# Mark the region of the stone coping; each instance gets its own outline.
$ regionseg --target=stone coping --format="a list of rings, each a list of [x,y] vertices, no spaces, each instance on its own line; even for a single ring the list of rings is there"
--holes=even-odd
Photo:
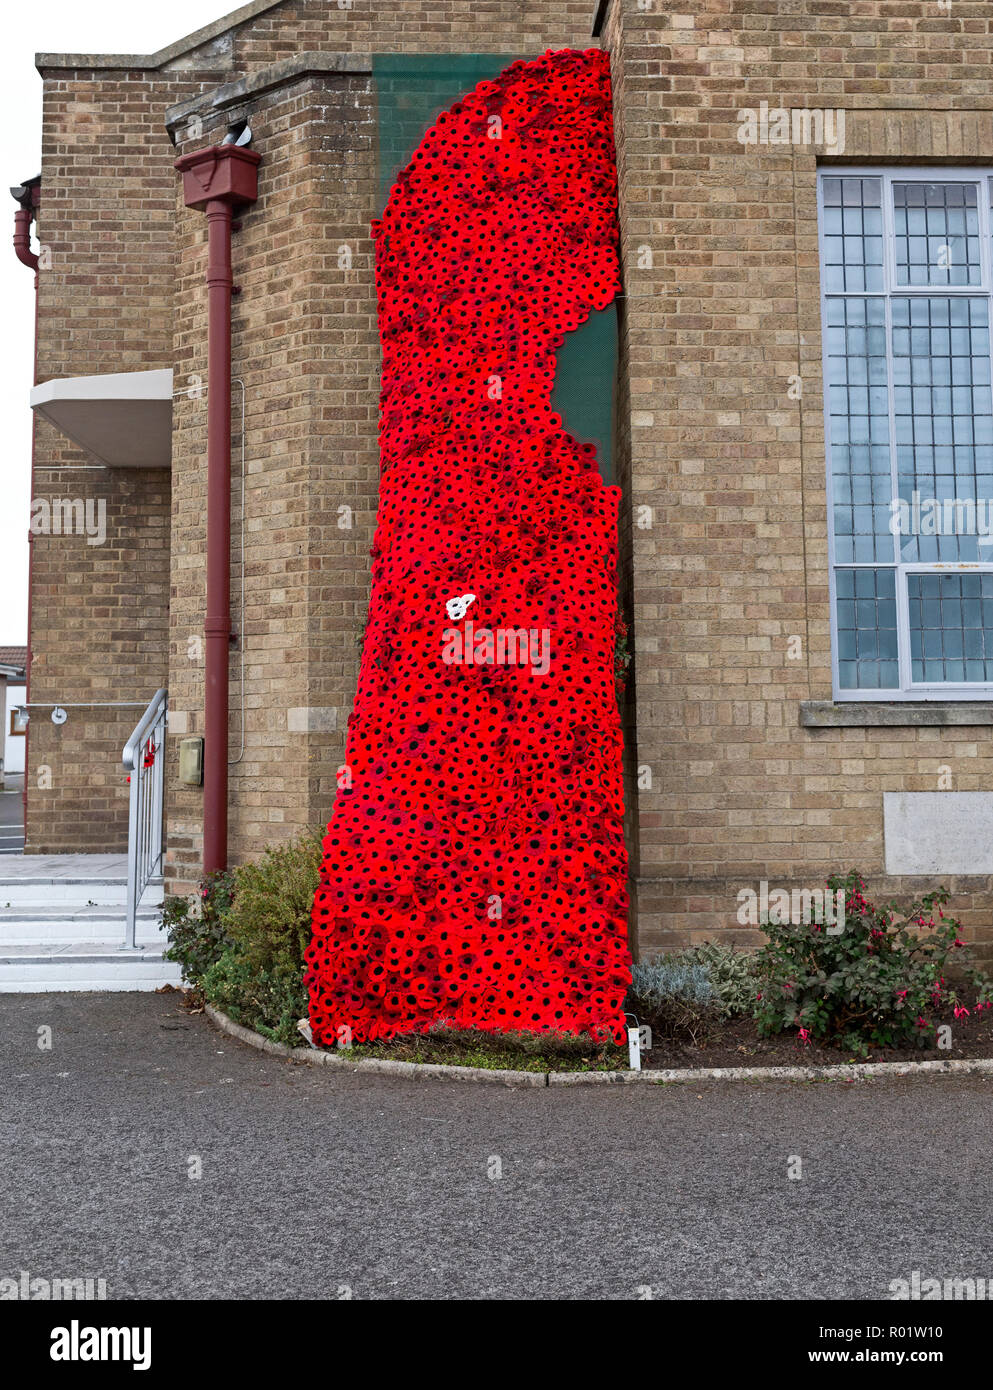
[[[336,74],[369,74],[372,70],[372,58],[370,54],[306,51],[281,60],[271,65],[208,90],[165,109],[166,130],[173,131],[192,116],[229,111],[265,93],[306,77]]]
[[[35,53],[35,65],[39,70],[47,68],[104,70],[109,69],[157,69],[222,36],[230,30],[281,4],[284,0],[250,0],[250,2],[150,55],[110,54]]]

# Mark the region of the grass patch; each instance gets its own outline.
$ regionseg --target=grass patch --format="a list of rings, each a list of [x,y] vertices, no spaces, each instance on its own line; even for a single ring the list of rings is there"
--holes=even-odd
[[[341,1049],[338,1054],[344,1057],[388,1059],[398,1061],[533,1072],[562,1071],[605,1071],[626,1070],[628,1065],[627,1048],[611,1043],[598,1043],[588,1036],[565,1034],[488,1033],[438,1026],[426,1032],[369,1043],[354,1043],[350,1049]]]

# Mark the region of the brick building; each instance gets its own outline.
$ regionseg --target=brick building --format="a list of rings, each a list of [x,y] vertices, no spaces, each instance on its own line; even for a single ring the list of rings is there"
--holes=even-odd
[[[207,352],[206,219],[185,203],[174,160],[251,127],[259,193],[234,235],[232,573],[230,848],[235,861],[328,819],[357,676],[377,497],[378,343],[370,231],[399,154],[447,103],[503,64],[553,48],[604,46],[611,58],[624,294],[619,303],[614,475],[622,488],[622,599],[634,641],[624,712],[633,936],[649,952],[734,928],[742,887],[820,885],[826,872],[858,865],[878,892],[902,892],[943,877],[975,941],[993,945],[993,561],[982,534],[913,528],[929,498],[981,503],[993,495],[990,353],[993,20],[985,3],[852,0],[600,0],[530,0],[517,6],[438,0],[395,8],[298,0],[258,0],[151,57],[44,54],[43,165],[35,226],[40,250],[34,489],[39,521],[32,544],[27,851],[50,854],[124,849],[128,807],[119,751],[154,690],[169,687],[165,821],[167,889],[188,889],[201,869],[204,792],[178,779],[178,742],[203,732]],[[56,525],[56,500],[77,502],[82,525]],[[893,536],[891,502],[905,497],[912,525]]]

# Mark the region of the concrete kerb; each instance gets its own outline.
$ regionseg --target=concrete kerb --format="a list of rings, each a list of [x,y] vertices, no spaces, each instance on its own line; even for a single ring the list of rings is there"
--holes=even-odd
[[[335,1053],[313,1048],[294,1048],[273,1042],[234,1022],[210,1004],[205,1004],[205,1011],[216,1026],[248,1045],[277,1056],[312,1065],[321,1065],[348,1072],[368,1072],[421,1079],[431,1077],[469,1081],[481,1081],[508,1085],[547,1086],[547,1074],[542,1071],[532,1072],[501,1070],[428,1063],[405,1062],[391,1059],[349,1058],[347,1052]]]
[[[598,1084],[648,1084],[661,1085],[710,1081],[856,1081],[874,1077],[897,1077],[910,1075],[983,1073],[993,1075],[993,1059],[950,1059],[946,1061],[852,1063],[826,1067],[795,1066],[670,1069],[638,1071],[534,1072],[397,1061],[391,1059],[349,1058],[347,1053],[333,1053],[313,1048],[298,1048],[276,1043],[236,1023],[209,1003],[205,1005],[206,1014],[216,1027],[240,1041],[266,1053],[305,1064],[325,1066],[348,1072],[366,1072],[420,1079],[434,1078],[535,1087]]]

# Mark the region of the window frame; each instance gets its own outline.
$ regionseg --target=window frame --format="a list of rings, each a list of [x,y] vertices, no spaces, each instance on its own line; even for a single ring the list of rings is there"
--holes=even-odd
[[[836,558],[830,395],[827,352],[828,299],[881,299],[885,311],[891,498],[898,497],[892,328],[893,298],[986,298],[990,339],[990,384],[993,388],[993,166],[824,164],[818,165],[816,193],[818,236],[818,271],[820,282],[821,355],[824,421],[832,689],[834,702],[939,702],[990,701],[993,697],[993,682],[913,683],[911,676],[909,589],[909,573],[943,574],[993,573],[993,562],[943,562],[901,561],[894,546],[895,562],[865,561],[839,564]],[[896,283],[896,244],[892,187],[893,183],[976,183],[981,277],[980,284],[915,286]],[[836,580],[838,569],[894,570],[897,615],[899,688],[844,688],[840,686]],[[880,179],[883,238],[883,289],[876,291],[827,291],[825,271],[825,179],[872,178]]]

